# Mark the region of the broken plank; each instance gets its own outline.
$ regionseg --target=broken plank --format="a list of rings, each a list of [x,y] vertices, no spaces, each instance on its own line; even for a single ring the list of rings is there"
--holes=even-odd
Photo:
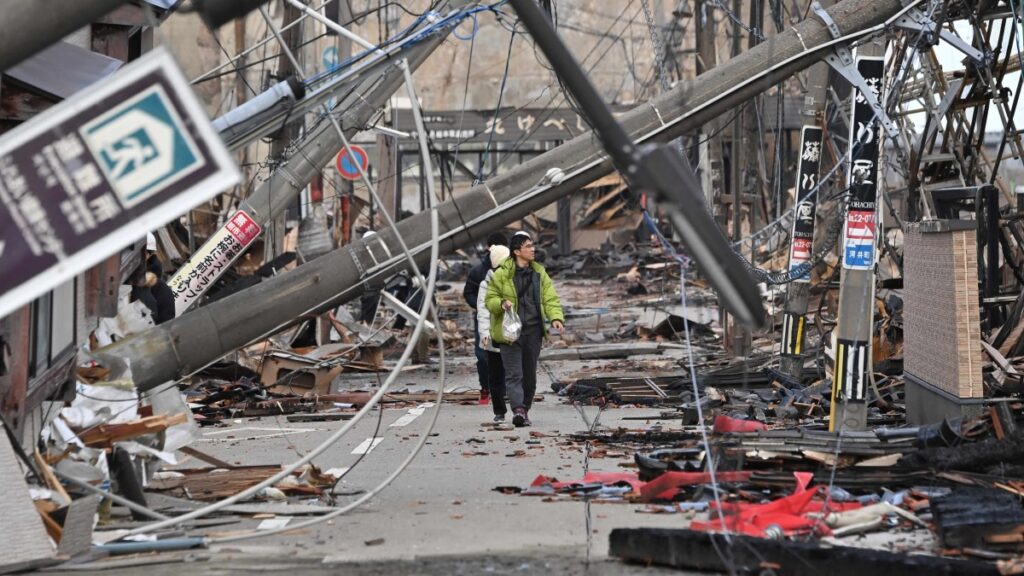
[[[180,447],[179,451],[184,453],[197,459],[217,467],[220,468],[233,468],[233,465],[192,447],[188,446]]]
[[[172,415],[160,415],[144,418],[130,422],[111,424],[104,424],[87,429],[79,433],[79,437],[86,446],[101,447],[108,447],[116,442],[136,438],[144,435],[157,433],[178,424],[185,424],[188,420],[188,415],[183,413]]]
[[[50,466],[40,452],[37,449],[33,454],[33,458],[47,486],[59,495],[63,500],[62,504],[70,504],[72,500],[61,483],[54,474]]]
[[[302,414],[291,414],[286,417],[288,422],[327,422],[334,421],[349,420],[353,418],[355,414],[349,413],[306,413]]]

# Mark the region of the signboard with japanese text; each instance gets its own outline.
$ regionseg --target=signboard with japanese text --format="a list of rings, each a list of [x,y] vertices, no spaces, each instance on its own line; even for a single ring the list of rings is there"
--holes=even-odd
[[[876,220],[878,185],[878,165],[880,150],[881,126],[867,100],[859,90],[854,90],[850,140],[850,160],[847,181],[851,195],[843,237],[843,269],[868,270],[873,268],[875,261]],[[879,102],[884,102],[882,92],[884,68],[884,59],[876,57],[858,57],[856,67]]]
[[[239,210],[195,253],[183,267],[178,270],[168,284],[174,294],[176,315],[180,315],[201,297],[231,265],[259,236],[262,230],[258,223],[243,211]]]
[[[811,260],[814,231],[817,196],[816,188],[818,184],[822,141],[822,129],[815,126],[804,126],[802,130],[800,154],[798,164],[796,190],[797,204],[794,211],[789,267],[791,271]],[[810,282],[811,276],[809,269],[794,282]]]
[[[0,318],[131,244],[178,215],[238,182],[238,171],[183,75],[168,52],[159,48],[127,66],[101,84],[92,86],[0,137],[0,271]]]
[[[566,141],[591,129],[583,118],[570,108],[502,108],[497,111],[485,110],[423,111],[423,120],[430,140],[435,143],[473,143],[530,141],[535,142]],[[393,111],[394,128],[407,133],[415,140],[417,128],[411,110],[396,107]],[[614,107],[613,112],[617,114],[627,111],[628,107]]]
[[[874,250],[876,234],[875,211],[849,210],[847,214],[846,223],[844,229],[844,266],[853,269],[870,269],[874,262]]]

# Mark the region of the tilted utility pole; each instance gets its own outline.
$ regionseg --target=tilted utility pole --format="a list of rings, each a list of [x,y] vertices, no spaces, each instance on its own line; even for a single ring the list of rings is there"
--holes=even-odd
[[[299,142],[290,156],[284,159],[263,183],[239,204],[238,210],[245,213],[256,223],[263,225],[284,213],[305,187],[330,163],[342,146],[342,140],[330,122],[323,121]],[[373,116],[386,101],[404,82],[403,73],[397,65],[389,65],[382,73],[370,74],[353,87],[335,110],[342,110],[337,119],[347,140],[364,129]],[[415,70],[443,40],[447,33],[440,33],[432,36],[403,50],[399,55],[407,60],[411,69]],[[188,288],[187,272],[191,267],[186,262],[169,284],[176,292],[179,316],[195,302],[192,296],[184,297],[184,287]],[[203,247],[218,242],[215,235]]]
[[[297,8],[284,1],[282,28],[286,28],[281,34],[286,45],[280,49],[277,64],[277,81],[283,81],[297,73],[286,53],[286,49],[298,54],[298,48],[302,42],[304,23],[288,28],[300,15]],[[265,260],[270,261],[282,251],[286,228],[287,210],[271,216],[267,226],[270,232],[267,236],[265,245],[271,250],[265,250]],[[274,136],[270,150],[271,171],[275,170],[274,164],[284,159],[286,150],[300,134],[300,123],[288,123]],[[299,196],[295,195],[291,200],[290,204],[292,208],[298,207]],[[301,213],[296,213],[295,218],[301,220]]]
[[[379,282],[407,266],[393,231],[385,230],[363,241],[357,241],[298,268],[117,343],[101,352],[130,360],[138,389],[145,390],[194,372],[234,350],[296,322],[307,313],[316,313],[358,297],[368,282]],[[829,31],[819,21],[807,20],[695,79],[637,107],[618,120],[636,142],[671,141],[750,98],[823,57],[831,48]],[[447,253],[478,240],[491,231],[544,206],[611,171],[611,164],[588,132],[438,206],[442,251]],[[828,11],[839,30],[848,35],[882,24],[903,9],[898,0],[846,0]],[[423,212],[398,223],[398,232],[422,266],[429,257],[429,213]]]
[[[810,67],[805,77],[805,87],[801,112],[804,121],[801,136],[795,187],[796,195],[789,261],[790,270],[809,261],[814,253],[813,240],[815,232],[816,212],[818,193],[814,192],[819,182],[825,107],[827,97],[830,72],[828,64],[821,62]],[[806,319],[811,282],[811,270],[788,285],[784,306],[780,371],[798,381],[802,381],[804,360],[803,355],[806,336]],[[820,5],[827,8],[833,4],[832,0],[823,0]],[[808,17],[817,18],[811,12]]]
[[[841,270],[838,324],[835,329],[836,340],[831,409],[829,426],[831,431],[852,430],[865,430],[867,426],[867,391],[872,370],[871,343],[873,328],[875,284],[874,271],[877,257],[875,245],[878,237],[878,178],[885,172],[878,169],[881,150],[881,126],[874,113],[855,87],[850,96],[853,103],[851,116],[849,166],[846,179],[851,193],[841,249]],[[874,41],[858,48],[856,67],[883,103],[885,41]]]

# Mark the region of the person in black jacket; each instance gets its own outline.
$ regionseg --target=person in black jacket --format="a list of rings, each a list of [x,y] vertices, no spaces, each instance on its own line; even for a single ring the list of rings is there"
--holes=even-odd
[[[480,263],[470,269],[463,293],[464,300],[474,310],[473,321],[475,338],[474,343],[474,350],[477,361],[478,378],[480,386],[480,405],[487,405],[490,399],[489,372],[486,351],[480,347],[480,334],[475,312],[476,311],[480,285],[490,270],[490,248],[496,245],[507,246],[508,240],[504,233],[496,232],[487,236],[487,250],[482,253]]]

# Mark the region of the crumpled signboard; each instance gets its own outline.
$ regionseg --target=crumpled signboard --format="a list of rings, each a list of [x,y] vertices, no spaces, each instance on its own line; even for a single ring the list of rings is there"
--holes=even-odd
[[[127,66],[111,78],[77,94],[0,138],[0,271],[0,318],[122,249],[178,215],[238,182],[238,170],[171,55],[159,48]]]
[[[260,234],[262,227],[245,212],[240,210],[235,212],[225,225],[218,230],[174,276],[168,284],[174,294],[176,315],[182,314],[211,287],[215,282]]]

